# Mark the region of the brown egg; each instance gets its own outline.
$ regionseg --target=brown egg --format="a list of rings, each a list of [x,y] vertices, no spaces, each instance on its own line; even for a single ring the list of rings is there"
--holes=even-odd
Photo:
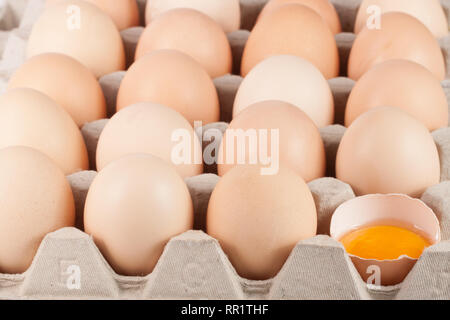
[[[440,182],[440,162],[437,148],[433,138],[426,127],[418,120],[399,108],[387,107],[377,107],[361,115],[347,130],[338,149],[336,164],[336,173],[338,179],[351,185],[357,195],[374,194],[379,193],[383,194],[396,193],[405,194],[415,197],[420,197],[427,188]]]
[[[235,117],[249,106],[255,103],[267,100],[278,100],[287,102],[296,106],[306,113],[314,122],[317,126],[321,128],[332,124],[334,120],[334,102],[332,93],[329,84],[319,70],[312,64],[306,60],[293,55],[277,55],[266,59],[253,68],[240,85],[234,101],[233,117]]]
[[[448,104],[445,92],[442,87],[440,82],[432,73],[422,66],[411,61],[403,60],[389,60],[375,66],[362,76],[355,85],[351,93],[347,104],[346,113],[346,126],[350,126],[356,118],[372,108],[382,106],[388,106],[397,107],[402,109],[418,119],[431,131],[448,126]]]
[[[67,175],[79,171],[88,169],[89,165],[87,151],[83,138],[79,129],[66,111],[47,96],[33,89],[25,88],[19,88],[11,90],[0,96],[0,149],[5,147],[18,145],[32,147],[42,152],[52,159]]]
[[[239,0],[210,0],[206,1],[202,0],[153,0],[147,1],[146,12],[146,23],[149,24],[154,18],[167,11],[178,8],[189,8],[197,10],[209,16],[222,26],[224,31],[227,33],[239,30],[241,21],[240,2]]]
[[[96,6],[85,1],[77,0],[68,0],[48,7],[45,10],[33,27],[27,46],[27,58],[29,58],[42,53],[51,52],[66,54],[76,59],[88,68],[98,77],[120,70],[125,69],[125,54],[122,39],[117,28],[111,18]]]
[[[54,53],[45,53],[34,57],[25,62],[15,73],[11,78],[8,85],[9,89],[21,87],[26,87],[35,89],[45,94],[51,98],[66,110],[80,127],[86,123],[101,119],[106,118],[106,107],[105,98],[98,82],[92,72],[76,60],[66,55]]]
[[[422,23],[412,16],[398,12],[384,13],[381,18],[381,29],[370,29],[366,27],[360,32],[356,38],[349,57],[348,74],[351,79],[357,80],[366,72],[375,65],[387,60],[400,59],[410,60],[422,65],[432,72],[439,80],[444,80],[446,72],[444,58],[439,43],[433,35]]]
[[[109,165],[96,176],[88,192],[85,208],[84,222],[86,233],[92,235],[95,242],[106,259],[115,271],[121,275],[140,276],[149,274],[155,266],[166,244],[171,238],[191,229],[193,225],[193,207],[188,188],[173,166],[154,156],[142,154],[137,154],[123,157]]]
[[[290,3],[296,3],[307,6],[312,9],[322,17],[326,22],[333,33],[337,34],[341,32],[341,24],[336,10],[332,4],[327,0],[270,0],[265,6],[260,14],[258,19],[260,19],[265,16],[266,16],[282,5]]]
[[[141,58],[132,65],[124,77],[119,90],[117,100],[117,111],[139,102],[151,102],[161,104],[170,107],[179,112],[193,125],[195,121],[202,121],[203,125],[219,121],[220,115],[219,101],[216,89],[212,80],[205,70],[193,59],[183,53],[173,50],[158,50]]]
[[[235,166],[254,164],[265,168],[270,172],[276,173],[280,165],[290,167],[307,182],[324,176],[326,167],[325,151],[319,130],[308,116],[302,111],[289,103],[278,101],[263,101],[255,104],[247,108],[232,121],[224,136],[219,154],[223,157],[222,163],[218,165],[218,171],[221,176],[225,174]],[[245,161],[238,162],[239,153],[242,149]],[[269,164],[265,163],[265,159],[270,159]]]
[[[61,228],[74,226],[75,220],[75,207],[71,188],[63,173],[53,161],[43,154],[32,148],[15,146],[0,150],[0,200],[1,204],[0,211],[0,272],[11,274],[23,273],[29,268],[41,242],[48,233],[56,231]]]
[[[203,172],[202,153],[202,147],[198,138],[189,122],[181,114],[170,108],[152,103],[139,103],[124,109],[117,113],[107,124],[102,132],[98,143],[96,155],[97,159],[97,169],[101,170],[109,163],[127,154],[142,153],[152,154],[175,165],[179,174],[183,177],[197,176]],[[176,158],[173,153],[177,148],[181,149]]]
[[[95,5],[101,9],[111,17],[119,30],[123,30],[129,28],[134,27],[139,25],[139,11],[138,6],[136,0],[113,0],[115,1],[107,0],[85,0]],[[64,0],[47,0],[46,3],[48,5],[52,5],[56,3]]]
[[[157,17],[144,31],[139,41],[136,51],[136,61],[144,55],[156,50],[165,49],[169,49],[178,50],[192,57],[205,68],[211,77],[216,78],[232,72],[232,57],[230,45],[226,35],[220,26],[212,19],[206,15],[193,9],[183,9],[173,9]]]
[[[249,73],[252,68],[265,59],[271,56],[285,54],[296,55],[309,61],[315,65],[327,79],[337,77],[339,73],[339,55],[335,39],[333,34],[323,19],[313,10],[305,6],[294,3],[281,6],[259,21],[251,33],[243,53],[241,73],[244,77]]]
[[[283,168],[275,175],[261,175],[259,167],[235,167],[221,179],[212,193],[207,212],[207,233],[217,239],[239,275],[245,278],[255,280],[264,280],[274,277],[282,267],[292,250],[299,241],[316,235],[317,221],[316,207],[311,193],[303,179],[288,168]]]
[[[446,16],[439,0],[398,0],[394,1],[390,0],[363,0],[360,6],[356,20],[355,27],[355,33],[359,33],[367,24],[367,22],[372,23],[377,14],[391,12],[402,12],[413,16],[419,20],[437,37],[445,37],[448,33],[448,24]],[[376,6],[377,11],[368,9],[374,6]]]

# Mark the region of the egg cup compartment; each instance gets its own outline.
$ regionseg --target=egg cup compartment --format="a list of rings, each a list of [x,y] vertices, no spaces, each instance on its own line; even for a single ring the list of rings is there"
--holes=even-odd
[[[426,190],[420,199],[429,206],[435,213],[437,217],[440,222],[441,228],[441,235],[442,239],[446,240],[450,240],[450,181],[444,181],[437,185],[431,187]]]
[[[8,31],[19,27],[24,18],[24,14],[25,10],[28,5],[28,0],[7,0],[2,2],[0,5],[0,32]]]
[[[434,131],[432,134],[437,146],[440,157],[441,165],[441,181],[445,181],[450,180],[450,127],[446,127],[448,128],[444,128]]]
[[[67,228],[48,234],[42,242],[30,268],[22,275],[0,275],[0,298],[7,299],[254,299],[450,299],[449,263],[450,259],[450,180],[450,160],[450,128],[444,128],[433,133],[441,157],[442,183],[428,189],[421,198],[434,211],[440,221],[443,241],[427,249],[402,284],[394,287],[377,287],[364,283],[341,244],[328,236],[331,216],[339,205],[355,196],[350,186],[334,178],[334,167],[337,149],[346,129],[342,126],[348,97],[354,85],[354,80],[342,77],[328,80],[334,95],[336,114],[335,125],[320,129],[326,149],[328,176],[309,183],[318,211],[318,236],[298,243],[276,277],[266,281],[251,281],[239,277],[217,241],[201,231],[190,231],[170,240],[153,272],[145,277],[126,277],[117,275],[103,257],[90,236],[83,232],[83,210],[87,192],[95,176],[96,171],[83,171],[67,177],[73,190],[77,212],[77,228]],[[11,75],[25,60],[25,48],[31,27],[43,8],[43,0],[7,0],[5,8],[0,8],[0,54],[4,56],[0,63],[0,92],[4,91]],[[207,125],[202,130],[213,128],[223,132],[231,120],[234,98],[242,79],[239,75],[241,56],[251,28],[267,0],[241,0],[242,30],[228,34],[233,54],[234,74],[214,79],[221,105],[221,122]],[[205,174],[185,179],[195,206],[195,230],[205,230],[207,205],[212,191],[219,179],[214,165],[205,167]],[[341,59],[341,74],[345,76],[349,52],[355,36],[352,32],[357,11],[361,0],[331,0],[339,13],[344,33],[336,35]],[[108,118],[115,113],[117,91],[125,73],[121,71],[101,77],[100,82],[108,105]],[[95,152],[99,136],[108,120],[104,119],[84,125],[82,132],[89,151],[91,168],[95,168]],[[143,26],[121,31],[130,66]],[[448,66],[450,66],[450,35],[440,40]],[[450,102],[450,80],[444,80],[442,84]],[[447,14],[450,18],[450,0],[441,0]],[[138,0],[142,20],[146,0]]]

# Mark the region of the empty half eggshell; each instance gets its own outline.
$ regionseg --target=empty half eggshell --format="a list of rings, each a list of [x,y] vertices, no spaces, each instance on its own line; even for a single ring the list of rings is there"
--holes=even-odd
[[[326,22],[333,33],[337,34],[341,32],[341,24],[336,10],[332,4],[327,0],[270,0],[265,6],[257,19],[260,19],[269,14],[275,9],[282,5],[290,3],[296,3],[307,6],[312,9],[322,17]]]
[[[190,123],[180,114],[171,108],[152,103],[138,103],[122,110],[114,115],[108,122],[101,134],[98,143],[96,155],[97,159],[97,169],[102,170],[105,166],[123,156],[136,153],[146,153],[154,155],[173,164],[182,177],[188,177],[198,175],[203,172],[202,153],[202,146]]]
[[[367,24],[367,22],[372,23],[374,18],[378,15],[389,12],[402,12],[410,15],[416,18],[420,21],[432,32],[435,37],[445,37],[448,33],[448,27],[449,29],[447,18],[439,0],[367,0],[363,0],[360,6],[357,16],[355,26],[355,33],[358,34]]]
[[[120,31],[129,28],[134,27],[139,25],[139,19],[140,21],[138,5],[136,0],[113,0],[115,1],[107,0],[85,0],[95,5],[101,9],[112,18],[117,27]],[[46,3],[48,5],[52,5],[58,2],[67,0],[47,0]]]
[[[218,166],[219,175],[222,176],[234,167],[241,165],[256,165],[271,170],[276,173],[280,165],[290,167],[307,182],[324,176],[326,168],[325,149],[319,130],[308,116],[302,111],[289,103],[278,101],[263,101],[250,106],[240,113],[231,123],[223,137],[219,155],[222,159]]]
[[[173,50],[159,50],[146,55],[134,63],[127,72],[119,88],[117,100],[117,111],[139,102],[150,102],[168,106],[179,112],[193,125],[195,121],[202,121],[203,125],[220,120],[220,109],[217,91],[211,78],[205,70],[194,59],[183,53]]]
[[[365,113],[355,120],[345,133],[338,149],[336,163],[336,174],[338,179],[351,185],[357,195],[398,193],[405,194],[415,197],[420,197],[427,188],[440,182],[440,161],[437,147],[429,130],[418,120],[401,109],[392,107],[376,107]]]
[[[33,57],[24,63],[14,74],[11,78],[8,84],[8,89],[23,87],[32,88],[45,94],[51,98],[66,110],[72,117],[78,126],[81,127],[86,123],[101,119],[106,118],[106,104],[104,95],[99,83],[91,71],[76,60],[66,55],[55,53],[45,53]]]
[[[390,225],[408,229],[412,231],[419,232],[432,244],[438,243],[441,239],[439,222],[434,212],[421,201],[405,195],[397,194],[388,194],[384,195],[376,194],[359,197],[348,201],[337,208],[332,217],[330,229],[330,235],[338,241],[344,236],[350,232],[369,226],[382,225]],[[375,282],[370,284],[375,284],[387,286],[401,283],[405,278],[413,267],[417,260],[404,255],[395,260],[386,260],[364,259],[350,254],[350,256],[354,264],[364,281]]]
[[[111,163],[96,176],[88,192],[85,206],[84,219],[85,230],[87,234],[92,235],[95,242],[106,259],[118,274],[133,276],[143,276],[151,273],[163,251],[166,243],[172,238],[193,228],[193,204],[186,184],[172,165],[156,157],[146,154],[136,154],[123,157]]]
[[[0,273],[16,274],[25,272],[31,264],[41,242],[48,233],[56,231],[62,228],[75,226],[75,206],[71,188],[62,170],[49,158],[37,150],[27,147],[16,146],[0,149],[0,200],[1,204],[0,213]]]
[[[125,69],[125,53],[122,39],[116,26],[109,16],[96,6],[88,2],[79,0],[67,0],[47,7],[34,25],[27,46],[26,54],[27,58],[43,53],[52,52],[66,54],[76,59],[92,71],[98,77],[117,71]]]
[[[313,197],[307,185],[302,178],[289,169],[283,168],[275,175],[261,175],[260,168],[239,166],[234,168],[221,178],[210,198],[207,214],[207,233],[217,239],[239,275],[245,278],[255,280],[264,280],[274,277],[282,267],[292,250],[299,241],[315,236],[317,227],[317,213]]]
[[[322,73],[326,79],[337,77],[339,73],[339,57],[337,45],[333,34],[322,17],[313,10],[303,5],[295,3],[290,3],[278,7],[258,22],[252,31],[245,47],[242,59],[241,74],[245,77],[257,64],[273,55],[295,55],[303,58],[314,64]]]
[[[209,74],[213,79],[232,72],[232,56],[230,44],[225,33],[220,26],[212,19],[208,16],[196,10],[183,8],[170,10],[154,19],[146,28],[141,36],[136,49],[136,60],[145,55],[156,50],[165,49],[171,49],[180,51],[194,58]]]
[[[381,24],[379,29],[365,27],[357,36],[350,53],[348,68],[348,75],[352,80],[357,80],[365,73],[374,66],[385,61],[395,59],[403,59],[412,61],[422,65],[429,70],[441,81],[445,79],[446,71],[444,57],[439,44],[437,40],[428,28],[415,18],[407,14],[399,12],[390,12],[381,15],[380,20]]]
[[[30,88],[18,88],[9,91],[0,96],[0,149],[10,146],[26,146],[34,148],[42,152],[52,159],[67,175],[80,171],[89,169],[89,164],[87,151],[84,140],[78,127],[67,112],[51,99],[42,93]]]
[[[224,31],[228,33],[239,30],[241,21],[240,0],[207,0],[209,1],[201,0],[152,0],[147,1],[146,12],[146,23],[148,24],[152,22],[154,18],[167,11],[178,8],[189,8],[197,10],[209,16],[222,26]]]
[[[357,82],[352,90],[347,103],[345,123],[347,127],[351,125],[355,119],[367,111],[375,107],[384,106],[398,107],[410,114],[420,121],[431,131],[448,126],[448,121],[449,109],[446,94],[439,80],[428,70],[424,67],[414,62],[406,60],[389,60],[375,66],[362,76]]]
[[[233,117],[235,117],[246,108],[255,103],[270,100],[277,100],[287,102],[296,106],[306,113],[319,128],[332,124],[334,119],[334,102],[332,92],[328,83],[325,78],[317,68],[311,63],[304,59],[290,55],[281,55],[268,58],[257,65],[244,79],[239,88],[235,99],[233,111]]]

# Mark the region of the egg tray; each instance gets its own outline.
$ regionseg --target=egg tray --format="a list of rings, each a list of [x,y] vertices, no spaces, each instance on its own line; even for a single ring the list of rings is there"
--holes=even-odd
[[[318,211],[318,236],[298,243],[277,276],[267,281],[252,281],[239,277],[217,241],[204,233],[209,196],[219,179],[214,166],[205,166],[205,174],[186,179],[194,204],[196,231],[189,231],[170,240],[153,272],[145,277],[128,277],[117,275],[103,257],[90,236],[83,232],[83,208],[88,189],[96,175],[96,171],[84,171],[68,176],[74,195],[77,213],[76,228],[67,228],[48,234],[42,242],[30,268],[23,274],[14,275],[0,274],[0,299],[326,299],[346,300],[351,299],[450,299],[450,127],[434,131],[433,135],[440,153],[442,172],[441,183],[430,188],[422,195],[422,200],[433,209],[440,221],[443,241],[427,249],[402,284],[388,288],[364,283],[341,244],[328,236],[331,216],[340,204],[355,197],[350,186],[334,178],[334,167],[337,149],[346,129],[342,126],[346,103],[354,82],[345,77],[346,63],[354,36],[350,33],[343,33],[336,36],[340,51],[342,77],[329,80],[335,100],[336,110],[336,125],[321,129],[327,156],[327,177],[309,183]],[[9,77],[24,61],[26,43],[31,27],[43,8],[43,0],[7,0],[0,9],[0,92],[4,91]],[[203,126],[203,133],[210,127],[225,131],[231,118],[234,97],[242,79],[239,75],[228,75],[214,80],[221,104],[221,122]],[[91,167],[95,169],[95,152],[99,136],[108,120],[102,119],[85,125],[81,130],[88,148]],[[99,79],[107,101],[109,117],[114,114],[117,91],[125,72],[116,72]],[[360,0],[332,0],[340,16],[344,31],[351,31]],[[266,0],[241,0],[243,29],[251,29]],[[228,34],[233,51],[235,67],[234,73],[238,74],[241,56],[249,31],[241,30]],[[130,65],[142,26],[122,31],[128,59]],[[440,40],[446,61],[450,63],[450,36]],[[442,84],[450,100],[450,80],[445,80]],[[450,11],[450,0],[444,0],[443,4],[448,16]],[[142,16],[146,1],[138,0]]]

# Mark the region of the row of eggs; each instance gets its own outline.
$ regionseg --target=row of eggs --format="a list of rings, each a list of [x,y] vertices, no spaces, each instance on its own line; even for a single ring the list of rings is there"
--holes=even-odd
[[[350,125],[343,138],[337,154],[336,165],[337,178],[352,185],[358,194],[398,192],[414,196],[420,195],[427,187],[440,182],[440,161],[437,148],[427,126],[409,113],[399,108],[383,107],[390,104],[381,103],[360,114]],[[34,89],[17,87],[8,91],[0,97],[0,146],[25,145],[41,150],[59,164],[66,174],[89,169],[88,155],[79,129],[69,115],[59,105],[46,95]],[[97,148],[97,169],[101,170],[110,162],[123,155],[139,152],[154,154],[168,161],[172,160],[172,152],[178,142],[173,139],[173,132],[183,129],[190,133],[192,142],[192,160],[176,166],[184,178],[203,173],[203,165],[193,160],[203,156],[200,141],[195,134],[191,123],[181,114],[171,108],[155,103],[132,103],[112,117],[101,134]],[[226,157],[228,140],[237,138],[230,132],[238,130],[279,130],[279,162],[290,166],[308,182],[324,176],[326,167],[324,145],[317,127],[308,115],[293,104],[275,99],[251,103],[236,116],[225,133],[220,149]],[[442,97],[442,111],[436,120],[444,125],[448,124],[447,104],[443,90],[437,81],[435,89]],[[296,62],[312,67],[304,60],[291,56],[275,56],[263,62],[281,61]],[[185,57],[174,51],[160,51],[147,57],[158,58]],[[388,69],[394,66],[418,67],[406,61],[390,61],[385,64]],[[219,163],[218,170],[220,175],[225,174],[236,161],[230,163]],[[254,158],[259,151],[246,144],[246,159]],[[425,114],[423,110],[428,100],[417,104],[417,114],[424,114],[424,119],[432,113]],[[184,92],[170,90],[171,98]],[[71,97],[70,91],[57,91],[60,94]],[[385,68],[383,64],[372,70],[377,73],[379,68]],[[410,99],[408,95],[403,95],[406,102]],[[436,80],[430,75],[431,84]],[[424,94],[420,91],[410,95]],[[413,108],[416,104],[410,104],[406,106]],[[68,57],[58,56],[64,60]],[[350,100],[355,96],[353,91]]]
[[[448,126],[448,106],[445,93],[438,80],[423,67],[407,60],[389,60],[374,67],[357,83],[350,95],[346,112],[346,122],[349,128],[343,139],[337,155],[337,177],[353,186],[358,194],[396,192],[417,196],[428,187],[439,182],[440,174],[439,156],[430,131]],[[175,143],[172,139],[172,133],[179,129],[186,129],[194,137],[194,124],[199,118],[203,124],[212,123],[213,119],[203,121],[199,116],[205,114],[214,101],[214,117],[219,117],[219,104],[216,90],[212,81],[200,66],[187,56],[177,51],[159,50],[140,59],[127,73],[120,86],[117,102],[119,111],[112,117],[101,135],[97,149],[97,169],[101,170],[107,164],[122,155],[137,152],[148,152],[170,161]],[[234,118],[224,136],[223,145],[227,145],[227,132],[242,129],[280,129],[280,162],[289,165],[308,182],[325,175],[325,152],[316,119],[334,117],[333,97],[328,83],[311,63],[297,56],[281,55],[265,59],[243,81],[235,98]],[[78,128],[58,105],[70,104],[74,110],[79,106],[90,109],[88,92],[98,101],[105,103],[101,88],[92,75],[74,60],[61,54],[48,53],[34,57],[23,65],[11,79],[8,92],[0,97],[1,130],[0,146],[17,145],[28,145],[43,151],[57,162],[67,174],[88,169],[87,153]],[[197,175],[203,172],[203,165],[193,162],[179,166],[179,172],[184,177]],[[176,69],[178,80],[184,75],[182,83],[173,80],[166,71]],[[380,153],[389,157],[389,161],[373,163]],[[292,78],[292,86],[281,85],[279,80],[288,77]],[[146,108],[141,101],[160,103],[159,107]],[[221,176],[231,168],[225,163],[218,168]],[[200,91],[195,87],[200,83],[208,85],[209,91]],[[202,153],[201,148],[194,148],[199,142],[195,136],[192,153]],[[410,175],[404,162],[409,163],[416,175]],[[131,84],[134,77],[144,79],[135,86]],[[256,151],[247,149],[248,158]],[[50,71],[51,77],[43,78]],[[384,106],[396,106],[393,110]]]
[[[96,244],[116,273],[131,276],[144,276],[152,272],[170,239],[193,228],[195,218],[191,196],[183,179],[169,163],[149,154],[134,154],[119,158],[97,174],[88,191],[84,211],[84,231],[93,236]],[[235,167],[221,179],[213,191],[208,205],[206,229],[209,234],[218,240],[239,275],[248,279],[263,280],[276,276],[290,254],[293,247],[300,241],[315,236],[317,231],[317,212],[313,196],[305,181],[288,167],[282,167],[276,175],[261,175],[258,167]],[[75,206],[69,183],[57,165],[43,154],[32,148],[15,146],[0,150],[0,184],[2,208],[0,230],[0,238],[5,245],[0,246],[0,272],[13,274],[25,272],[31,264],[42,239],[48,232],[75,225]],[[354,260],[357,268],[366,264],[384,266],[385,261],[392,266],[383,275],[383,284],[395,284],[401,281],[426,247],[440,240],[439,222],[433,212],[420,201],[401,195],[370,195],[345,202],[334,212],[330,231],[331,235],[342,242]],[[361,269],[361,275],[367,280],[366,269]],[[390,210],[396,210],[395,220]]]
[[[370,7],[377,6],[380,13],[393,12],[403,12],[415,17],[419,20],[437,37],[442,37],[448,35],[448,22],[439,2],[434,0],[429,1],[417,0],[408,1],[370,0],[362,0],[359,8],[354,27],[354,31],[357,35],[364,27],[369,17]],[[241,10],[239,0],[215,0],[206,2],[199,0],[149,0],[146,5],[145,16],[145,21],[147,25],[158,16],[167,11],[178,8],[187,8],[194,9],[207,15],[220,25],[226,33],[237,31],[241,26]],[[112,18],[119,31],[140,25],[138,6],[136,0],[119,0],[113,5],[107,0],[86,0],[101,9]],[[333,5],[327,0],[268,0],[260,16],[266,15],[283,4],[296,3],[304,5],[313,10],[322,17],[334,34],[340,33],[342,29],[339,17]],[[47,5],[53,4],[63,0],[47,0]]]
[[[445,63],[435,36],[443,36],[442,25],[447,25],[443,10],[437,0],[430,1],[416,0],[403,5],[390,5],[383,1],[363,1],[355,28],[358,34],[349,59],[348,76],[356,81],[375,64],[390,59],[408,59],[421,64],[443,81],[445,75]],[[339,76],[339,56],[334,34],[340,31],[340,24],[333,6],[326,0],[315,1],[295,0],[272,0],[266,5],[250,35],[242,56],[241,75],[245,76],[261,61],[275,54],[287,54],[298,55],[313,63],[327,79]],[[230,73],[232,69],[232,54],[224,26],[206,14],[213,12],[230,18],[230,11],[237,11],[231,16],[239,16],[239,3],[235,1],[221,1],[217,0],[206,5],[192,0],[193,9],[181,1],[148,1],[147,7],[149,23],[139,40],[135,55],[136,60],[154,50],[173,49],[183,52],[195,59],[214,78]],[[26,55],[31,57],[44,52],[58,52],[70,55],[91,69],[97,77],[125,68],[125,54],[119,31],[111,19],[96,7],[85,2],[63,0],[52,0],[32,29]],[[135,1],[119,1],[120,5],[107,5],[105,1],[91,0],[89,2],[99,2],[100,7],[111,8],[111,16],[116,16],[121,8],[123,18],[129,11],[131,20],[136,20]],[[364,14],[364,9],[377,5],[384,14],[380,17],[380,24],[373,27],[361,23],[368,19]],[[73,6],[78,8],[71,17],[68,13]],[[408,41],[410,33],[415,35],[414,41]]]
[[[123,274],[140,275],[151,272],[168,238],[192,228],[193,219],[192,204],[182,177],[201,174],[203,165],[193,164],[175,169],[149,154],[168,160],[173,145],[168,134],[181,127],[194,133],[192,125],[196,119],[208,123],[219,120],[219,103],[211,77],[215,74],[205,65],[201,66],[192,57],[195,53],[158,49],[139,58],[127,73],[119,91],[117,107],[119,111],[108,124],[99,141],[96,163],[100,172],[89,192],[85,210],[85,227],[116,271]],[[275,52],[301,55],[282,55],[265,58],[273,53],[263,49],[250,63],[254,63],[237,94],[231,128],[281,128],[281,169],[277,175],[266,177],[260,175],[257,167],[239,166],[235,168],[219,165],[219,173],[224,176],[212,196],[208,216],[208,233],[219,239],[239,273],[245,277],[260,279],[274,276],[297,241],[316,235],[317,214],[311,194],[305,182],[323,176],[325,169],[324,147],[318,129],[332,123],[334,114],[332,95],[325,78],[337,75],[335,70],[328,76],[314,59],[299,52]],[[345,122],[350,126],[340,146],[337,161],[337,177],[351,184],[358,194],[397,192],[417,196],[426,188],[439,182],[439,157],[429,131],[448,125],[448,111],[445,95],[440,85],[442,55],[429,54],[433,58],[414,62],[390,59],[367,72],[360,80],[352,93]],[[62,54],[46,53],[35,56],[33,34],[39,34],[46,24],[38,22],[30,40],[31,59],[11,78],[10,91],[1,97],[2,146],[27,145],[42,151],[53,159],[66,174],[88,168],[87,153],[77,126],[105,116],[103,95],[95,77],[77,61]],[[0,159],[9,197],[5,199],[3,243],[15,243],[0,251],[0,271],[14,273],[26,270],[42,237],[50,231],[73,224],[74,215],[73,200],[63,174],[42,154],[27,148],[15,147],[1,150]],[[297,22],[300,13],[318,22],[317,15],[301,6],[279,8],[291,13]],[[201,20],[199,12],[168,11],[165,16],[176,15],[176,21],[189,20],[190,14]],[[114,58],[113,50],[93,64],[98,67]],[[418,45],[418,52],[434,52],[427,35],[425,45]],[[434,98],[433,111],[423,112],[423,101],[428,102]],[[99,12],[79,1],[71,1],[87,11]],[[414,93],[424,99],[419,102],[400,92]],[[401,79],[386,85],[389,72]],[[171,28],[161,22],[155,35]],[[222,55],[211,54],[211,41],[206,41],[207,51],[216,59]],[[45,14],[67,6],[54,5]],[[58,17],[66,19],[66,11],[60,9]],[[75,120],[75,124],[58,104],[64,107]],[[377,88],[385,85],[395,94]],[[383,105],[394,105],[407,111],[387,107]],[[338,51],[323,49],[319,52],[332,53]],[[21,87],[30,87],[45,93],[48,97],[37,91]],[[316,48],[311,44],[305,44],[303,48]],[[45,225],[37,222],[43,218],[47,220]],[[422,55],[400,56],[405,59]],[[58,44],[71,43],[66,38]],[[71,57],[79,58],[76,53],[70,52]],[[326,64],[335,61],[326,57]],[[281,212],[276,218],[272,212]],[[103,20],[91,18],[96,23]],[[45,48],[43,52],[56,50]]]

